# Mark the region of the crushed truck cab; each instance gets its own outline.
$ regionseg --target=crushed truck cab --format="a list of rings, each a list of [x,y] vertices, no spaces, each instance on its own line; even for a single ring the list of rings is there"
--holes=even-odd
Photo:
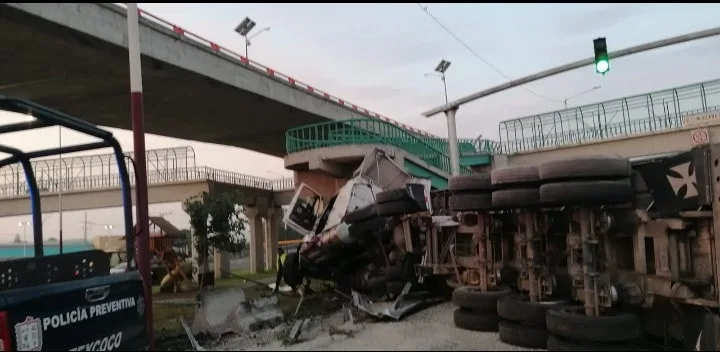
[[[348,213],[375,203],[375,195],[384,190],[408,186],[408,192],[415,199],[431,211],[430,195],[431,183],[428,179],[414,178],[397,164],[380,149],[375,149],[364,158],[359,168],[355,171],[352,179],[348,180],[334,196],[328,200],[324,200],[320,194],[304,183],[299,186],[283,218],[283,223],[305,236],[305,241],[309,241],[313,236],[334,228],[343,223],[343,217]],[[417,184],[423,187],[409,186],[411,184]]]
[[[412,212],[419,211],[429,212],[433,209],[430,200],[431,180],[414,178],[399,166],[380,149],[374,149],[365,158],[350,180],[330,199],[324,200],[320,194],[304,183],[300,185],[284,217],[285,224],[304,235],[304,239],[296,253],[289,254],[283,267],[285,282],[291,286],[298,286],[304,278],[316,278],[334,281],[343,287],[369,292],[380,292],[385,291],[386,277],[394,261],[403,259],[396,256],[397,251],[393,243],[393,228],[389,217],[382,215],[376,208],[379,195],[389,190],[398,194],[392,195],[398,200],[378,207],[412,208]]]

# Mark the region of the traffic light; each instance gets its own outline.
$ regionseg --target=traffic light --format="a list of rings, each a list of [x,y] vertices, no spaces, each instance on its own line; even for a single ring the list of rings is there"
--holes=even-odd
[[[607,49],[606,40],[603,36],[603,38],[598,38],[593,40],[595,57],[595,66],[596,72],[603,75],[607,73],[610,69],[610,63],[608,54]]]

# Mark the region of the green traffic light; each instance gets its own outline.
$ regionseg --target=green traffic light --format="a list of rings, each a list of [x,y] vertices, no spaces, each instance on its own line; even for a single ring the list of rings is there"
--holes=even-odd
[[[596,72],[603,74],[609,71],[610,67],[609,62],[608,60],[598,60],[596,63]]]

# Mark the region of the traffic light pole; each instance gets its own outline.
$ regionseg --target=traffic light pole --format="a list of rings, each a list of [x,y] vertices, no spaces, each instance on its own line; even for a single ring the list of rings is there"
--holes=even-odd
[[[594,64],[595,58],[591,57],[537,73],[490,88],[467,96],[441,106],[422,113],[426,117],[431,117],[442,112],[444,112],[448,118],[448,123],[455,123],[455,113],[460,106],[490,95],[538,80],[586,66]],[[720,35],[720,27],[710,29],[669,38],[635,46],[609,53],[610,60],[656,49],[673,45]],[[453,145],[457,150],[457,136],[448,136],[452,170],[459,169],[459,157],[456,153],[452,153]],[[456,126],[452,126],[452,131],[456,130]],[[447,130],[451,130],[450,125]]]

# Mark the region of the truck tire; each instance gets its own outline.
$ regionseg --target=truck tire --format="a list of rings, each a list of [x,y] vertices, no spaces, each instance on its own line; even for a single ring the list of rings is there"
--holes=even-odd
[[[601,181],[571,181],[551,183],[540,186],[539,190],[540,200],[542,204],[551,205],[598,205],[624,203],[634,200],[635,193],[628,178],[623,180]]]
[[[492,193],[458,193],[450,196],[449,205],[450,210],[455,211],[471,211],[488,210],[492,209]]]
[[[552,182],[570,180],[576,180],[599,179],[610,180],[629,177],[631,172],[630,164],[628,159],[612,156],[585,156],[581,157],[560,160],[548,161],[541,164],[539,168],[539,174],[540,180]]]
[[[510,186],[530,186],[539,184],[540,179],[539,176],[539,168],[536,166],[511,166],[495,169],[491,172],[491,179],[493,187],[498,188],[506,188]]]
[[[547,345],[548,333],[546,329],[540,327],[523,325],[507,321],[499,321],[499,337],[500,341],[511,345],[528,348],[532,348],[545,349]]]
[[[498,331],[499,317],[494,314],[480,314],[460,308],[459,308],[454,311],[454,325],[459,328],[467,330],[487,332],[494,332]]]
[[[406,190],[403,186],[403,188],[399,188],[383,191],[378,193],[375,197],[377,203],[386,203],[404,200],[409,198],[407,194]]]
[[[366,206],[350,212],[346,213],[342,220],[344,222],[348,224],[354,224],[362,221],[378,215],[377,214],[375,204],[371,204]]]
[[[406,199],[399,200],[385,203],[380,203],[376,204],[376,208],[378,216],[393,216],[400,215],[409,214],[417,212],[421,210],[418,204],[411,200],[406,198]]]
[[[468,286],[462,286],[454,290],[452,296],[452,300],[455,305],[462,308],[476,312],[491,312],[496,315],[497,309],[497,301],[501,298],[511,293],[511,290],[506,288],[498,288],[483,292],[479,288]]]
[[[547,310],[546,321],[546,325],[550,334],[569,340],[584,343],[584,342],[625,343],[633,342],[642,337],[643,333],[639,319],[636,316],[629,313],[618,313],[614,315],[609,315],[594,317],[585,316],[582,307],[558,307]]]
[[[448,188],[451,192],[479,192],[492,190],[491,178],[489,173],[478,173],[474,174],[454,176],[449,179]]]
[[[545,328],[546,324],[546,315],[548,310],[556,307],[567,306],[568,302],[560,301],[532,302],[526,298],[516,294],[505,296],[498,300],[497,305],[497,311],[499,316],[504,319],[513,322],[522,323],[526,325],[535,326]]]
[[[540,206],[540,197],[538,188],[517,188],[513,189],[507,189],[497,190],[492,193],[492,203],[493,209],[501,209],[528,208]]]
[[[603,343],[599,342],[593,343],[584,343],[569,341],[553,335],[548,336],[546,347],[548,351],[568,352],[577,351],[599,351],[609,352],[632,351],[650,351],[646,349],[639,345],[628,343]]]

